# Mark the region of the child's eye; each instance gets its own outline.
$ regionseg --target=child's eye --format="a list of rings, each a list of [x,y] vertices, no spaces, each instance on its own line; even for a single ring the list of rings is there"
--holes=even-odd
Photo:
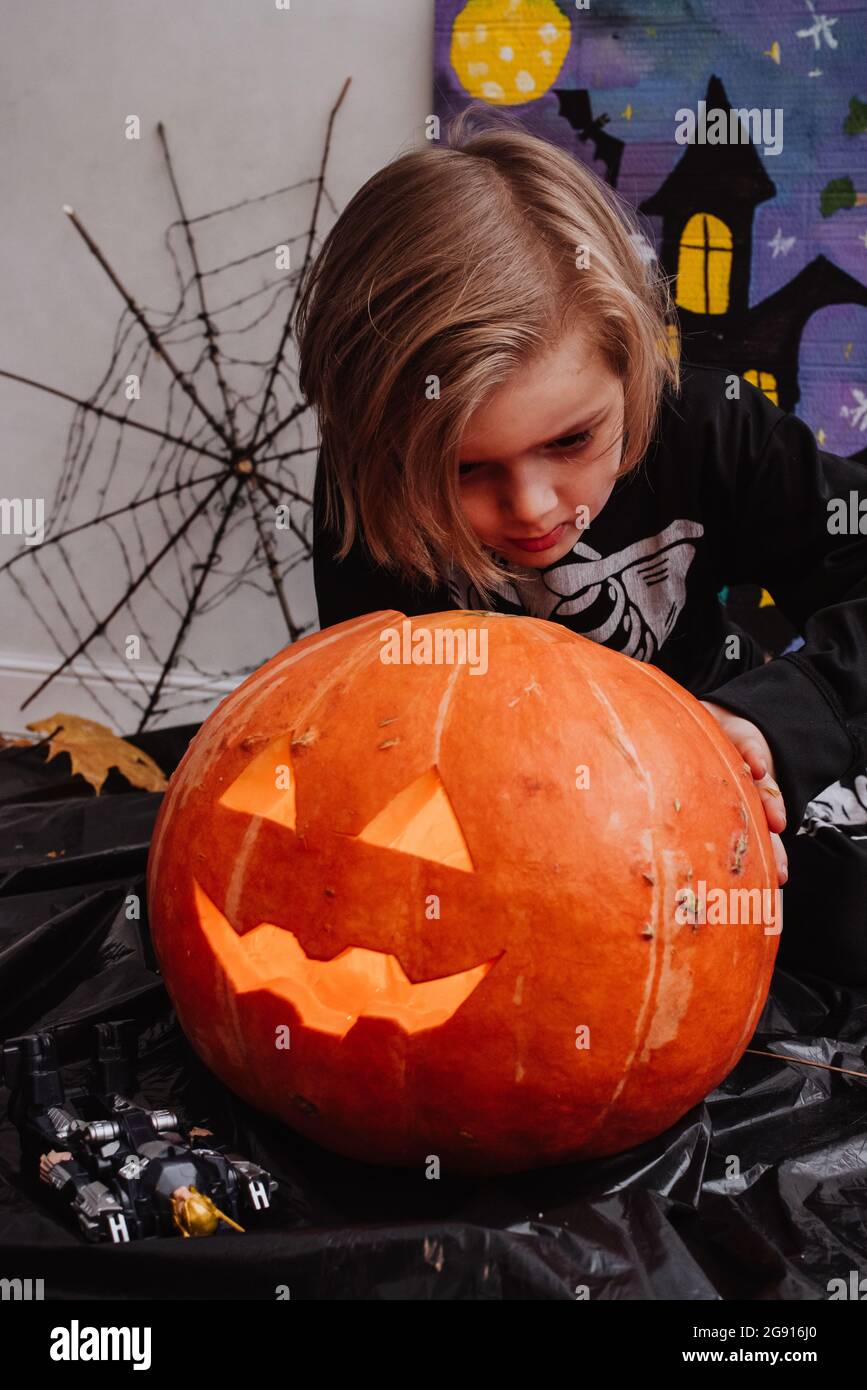
[[[585,430],[575,434],[563,437],[555,442],[551,447],[562,450],[568,451],[589,441],[593,436],[593,431],[589,430]]]
[[[574,451],[590,441],[594,436],[594,430],[586,430],[560,438],[547,447],[565,452]],[[483,465],[472,463],[460,464],[458,470],[459,476],[465,476],[474,469]]]

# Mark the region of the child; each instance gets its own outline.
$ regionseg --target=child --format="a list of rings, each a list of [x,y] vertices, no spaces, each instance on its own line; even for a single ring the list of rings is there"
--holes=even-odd
[[[451,123],[447,145],[401,156],[371,178],[355,195],[328,236],[304,286],[297,310],[301,390],[317,411],[322,438],[314,501],[314,574],[321,626],[384,608],[414,614],[454,608],[485,609],[543,617],[659,668],[702,699],[749,764],[765,808],[782,884],[794,859],[779,959],[851,983],[867,983],[867,626],[867,540],[829,526],[829,502],[866,489],[863,465],[820,450],[809,428],[735,373],[690,365],[672,345],[675,319],[668,288],[629,207],[586,167],[510,122],[472,133],[477,103]],[[727,616],[718,591],[744,582],[763,586],[805,637],[801,649],[771,661]]]

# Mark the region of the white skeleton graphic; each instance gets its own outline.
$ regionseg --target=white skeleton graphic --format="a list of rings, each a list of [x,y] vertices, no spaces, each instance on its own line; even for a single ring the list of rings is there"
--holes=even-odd
[[[823,791],[807,805],[804,816],[804,822],[798,834],[815,834],[817,829],[829,829],[849,831],[853,839],[866,839],[867,835],[853,833],[857,829],[867,828],[867,775],[859,774],[833,784]]]
[[[529,615],[545,619],[572,618],[568,626],[589,638],[641,660],[650,662],[672,632],[686,600],[686,577],[696,551],[693,542],[704,534],[701,523],[678,518],[656,536],[643,539],[605,558],[581,540],[569,554],[575,558],[544,572],[526,571],[528,578],[496,583],[494,589],[505,601]],[[454,567],[448,582],[451,597],[458,608],[482,608],[479,594],[464,572]]]

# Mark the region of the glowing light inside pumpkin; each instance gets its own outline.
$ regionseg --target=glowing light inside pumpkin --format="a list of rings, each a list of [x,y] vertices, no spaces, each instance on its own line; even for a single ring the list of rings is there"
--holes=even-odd
[[[286,734],[269,744],[247,767],[220,798],[220,804],[229,808],[274,821],[292,830],[296,825],[296,804],[295,779],[291,761],[291,734]]]
[[[452,1017],[496,962],[496,958],[466,971],[428,981],[412,983],[393,954],[350,946],[329,962],[308,957],[293,933],[272,923],[263,923],[241,937],[198,884],[194,882],[195,901],[203,932],[238,995],[266,989],[290,1002],[306,1026],[343,1038],[362,1016],[393,1020],[408,1034],[440,1026]]]
[[[418,856],[467,872],[474,872],[474,867],[456,815],[436,769],[432,768],[394,797],[365,828],[357,838],[363,842]]]

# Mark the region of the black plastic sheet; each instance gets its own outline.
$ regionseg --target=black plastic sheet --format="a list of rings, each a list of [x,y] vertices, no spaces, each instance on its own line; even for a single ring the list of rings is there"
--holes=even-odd
[[[266,1167],[280,1183],[273,1209],[254,1232],[212,1240],[151,1239],[121,1247],[91,1246],[28,1193],[18,1176],[18,1136],[6,1113],[7,1092],[0,1092],[0,1276],[46,1279],[46,1299],[275,1299],[281,1286],[295,1299],[576,1299],[585,1285],[591,1300],[827,1300],[829,1281],[867,1270],[867,990],[778,969],[752,1047],[795,1060],[748,1054],[717,1089],[660,1138],[612,1158],[493,1179],[427,1180],[423,1173],[378,1169],[332,1155],[240,1102],[198,1062],[178,1026],[156,967],[145,920],[128,920],[123,906],[130,892],[144,898],[148,843],[161,797],[134,790],[115,772],[97,798],[62,756],[46,763],[43,749],[0,749],[0,1037],[55,1028],[66,1081],[81,1081],[97,1022],[133,1017],[139,1023],[139,1097],[153,1107],[177,1104],[234,1149]],[[197,727],[192,725],[132,738],[170,773]],[[864,1077],[807,1065],[812,1061],[864,1073]]]

